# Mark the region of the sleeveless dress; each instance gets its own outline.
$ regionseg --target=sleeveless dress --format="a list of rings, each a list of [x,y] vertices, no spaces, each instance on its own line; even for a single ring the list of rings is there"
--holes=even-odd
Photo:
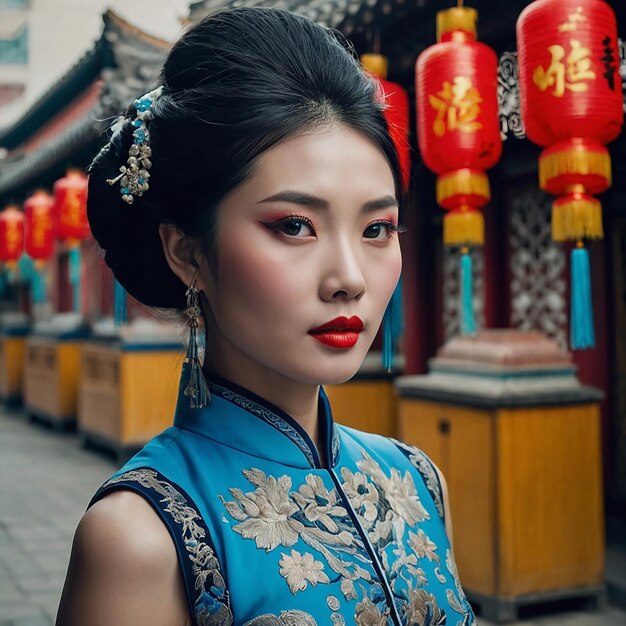
[[[213,402],[201,410],[188,408],[188,399],[180,392],[173,426],[151,440],[97,491],[89,506],[116,489],[132,490],[146,499],[166,526],[175,545],[194,626],[423,626],[448,625],[469,626],[477,622],[462,590],[446,533],[441,486],[432,463],[421,450],[381,436],[363,433],[334,423],[326,394],[320,390],[320,429],[327,465],[325,469],[310,438],[294,419],[255,394],[216,377],[208,380]]]

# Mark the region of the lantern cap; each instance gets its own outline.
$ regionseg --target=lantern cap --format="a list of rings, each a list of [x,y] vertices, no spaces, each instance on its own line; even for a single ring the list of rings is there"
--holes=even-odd
[[[367,72],[380,79],[386,79],[388,72],[388,61],[387,57],[381,54],[371,53],[366,53],[361,55],[360,60],[363,67]]]
[[[469,7],[454,7],[437,12],[437,41],[441,42],[444,36],[455,31],[461,31],[468,34],[474,39],[476,38],[476,31],[477,13],[476,9]]]

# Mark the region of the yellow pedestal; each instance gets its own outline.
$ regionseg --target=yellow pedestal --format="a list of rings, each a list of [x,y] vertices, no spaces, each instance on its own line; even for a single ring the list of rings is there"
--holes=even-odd
[[[379,380],[375,379],[369,379],[361,380],[357,379],[340,385],[329,385],[324,387],[327,394],[332,408],[334,421],[363,431],[397,437],[397,399],[392,380],[388,379]]]
[[[590,595],[602,599],[604,575],[604,531],[599,408],[597,402],[575,405],[480,409],[403,397],[399,404],[400,439],[421,448],[440,467],[448,483],[454,534],[455,554],[460,576],[468,596],[482,606],[484,616],[496,622],[516,618],[516,607],[525,603],[573,595]]]
[[[50,423],[54,426],[70,426],[75,422],[76,414],[81,340],[64,340],[32,336],[27,339],[23,386],[24,405],[28,413],[32,416]]]
[[[15,336],[2,335],[0,338],[0,396],[4,402],[9,405],[21,403],[22,399],[22,389],[23,383],[24,363],[26,340],[24,336]]]
[[[84,345],[82,353],[82,370],[79,399],[78,430],[83,440],[105,446],[122,457],[139,448],[164,429],[172,425],[184,352],[182,347],[143,348],[139,347],[127,349],[91,343]]]

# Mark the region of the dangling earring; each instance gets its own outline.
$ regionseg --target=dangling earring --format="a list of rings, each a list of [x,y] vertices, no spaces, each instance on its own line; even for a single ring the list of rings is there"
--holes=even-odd
[[[199,358],[197,333],[201,312],[199,297],[199,292],[196,287],[196,280],[195,275],[186,293],[187,305],[184,312],[190,331],[187,353],[183,366],[183,381],[184,395],[190,399],[190,408],[201,408],[207,406],[212,400]]]

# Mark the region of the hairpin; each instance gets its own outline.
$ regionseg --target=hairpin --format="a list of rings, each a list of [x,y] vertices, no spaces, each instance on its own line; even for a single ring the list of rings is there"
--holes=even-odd
[[[132,123],[135,129],[133,133],[133,143],[130,148],[127,163],[119,168],[120,174],[115,178],[106,181],[110,186],[120,181],[120,192],[124,201],[129,204],[133,203],[135,195],[139,197],[149,188],[148,181],[150,177],[149,171],[152,164],[150,160],[151,154],[150,135],[147,123],[152,119],[152,106],[163,90],[161,85],[159,87],[135,100],[133,105],[136,110],[136,118]]]

